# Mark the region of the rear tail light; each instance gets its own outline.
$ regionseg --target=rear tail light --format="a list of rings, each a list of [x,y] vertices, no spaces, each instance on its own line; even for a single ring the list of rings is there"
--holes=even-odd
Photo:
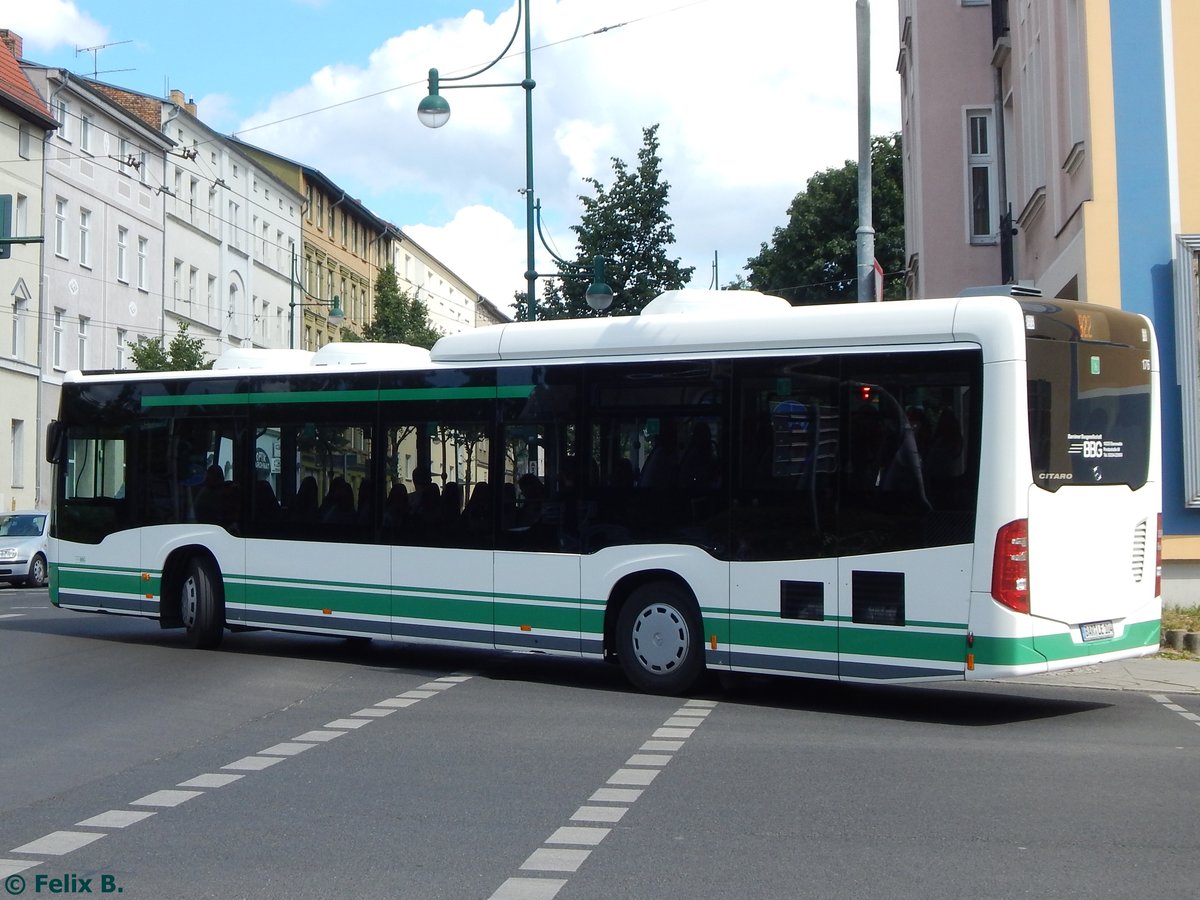
[[[1028,537],[1028,519],[1019,519],[1005,525],[998,530],[995,545],[992,574],[992,596],[998,602],[1018,612],[1025,613],[1030,612],[1029,589]]]
[[[1162,512],[1157,515],[1156,549],[1155,570],[1155,597],[1161,597],[1162,556],[1163,534]]]

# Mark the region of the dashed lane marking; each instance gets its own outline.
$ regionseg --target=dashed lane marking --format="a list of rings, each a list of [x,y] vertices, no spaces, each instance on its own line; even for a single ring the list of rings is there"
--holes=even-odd
[[[104,833],[64,831],[55,831],[27,844],[15,848],[10,852],[44,855],[60,856],[71,852],[94,842],[106,836]]]
[[[704,722],[716,705],[715,701],[689,700],[646,740],[606,782],[609,786],[597,789],[571,817],[571,821],[579,824],[559,827],[519,867],[523,873],[574,874],[613,829],[605,825],[616,825],[640,797],[700,724]],[[567,883],[567,879],[523,876],[507,878],[488,900],[552,900]]]
[[[76,826],[85,827],[118,828],[124,828],[157,814],[151,811],[115,810],[111,810],[76,823]]]
[[[129,802],[129,806],[147,806],[169,809],[203,795],[206,791],[191,788],[213,789],[232,784],[246,776],[235,772],[256,772],[271,767],[318,745],[345,735],[382,717],[440,693],[470,679],[470,675],[451,675],[423,684],[420,688],[387,698],[346,718],[327,723],[323,728],[309,731],[223,766],[221,772],[203,773],[180,783],[175,788],[156,791]],[[65,855],[106,837],[107,831],[56,831],[13,849],[9,853],[44,857]],[[75,823],[77,827],[111,829],[128,827],[156,815],[156,811],[112,809]],[[0,878],[7,878],[43,864],[45,859],[0,858]],[[523,895],[529,900],[538,900],[537,895]]]
[[[1149,696],[1164,708],[1177,713],[1180,717],[1197,725],[1200,725],[1200,715],[1191,712],[1184,707],[1173,702],[1169,696],[1154,694]]]

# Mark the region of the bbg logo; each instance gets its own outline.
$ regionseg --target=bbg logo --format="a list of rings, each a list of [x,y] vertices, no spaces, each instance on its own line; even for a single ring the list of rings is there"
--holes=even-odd
[[[1082,443],[1082,454],[1084,458],[1103,458],[1103,442],[1100,440],[1084,440]]]

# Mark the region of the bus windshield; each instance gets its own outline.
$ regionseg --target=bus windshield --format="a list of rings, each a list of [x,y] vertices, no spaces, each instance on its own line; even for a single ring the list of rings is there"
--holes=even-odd
[[[1149,336],[1145,329],[1119,327],[1104,312],[1092,307],[1088,313],[1055,310],[1049,303],[1033,314],[1026,308],[1030,450],[1035,485],[1053,492],[1065,485],[1100,485],[1125,484],[1136,490],[1147,482],[1150,448],[1146,424],[1151,418],[1151,362]]]

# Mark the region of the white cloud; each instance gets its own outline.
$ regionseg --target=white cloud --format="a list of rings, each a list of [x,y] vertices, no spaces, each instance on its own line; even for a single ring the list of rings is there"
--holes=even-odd
[[[560,0],[534,6],[534,81],[535,185],[548,221],[568,223],[552,229],[560,254],[572,255],[569,225],[578,220],[584,175],[610,182],[612,155],[635,165],[644,126],[658,122],[664,177],[672,184],[671,207],[677,241],[674,252],[696,268],[695,284],[708,284],[713,254],[721,255],[721,281],[728,281],[785,220],[788,203],[813,173],[856,155],[855,8],[852,1],[711,0],[682,7],[642,0]],[[478,10],[388,38],[363,67],[325,67],[305,87],[277,99],[246,125],[275,121],[399,85],[397,90],[245,135],[315,165],[332,178],[360,186],[364,201],[386,218],[425,223],[405,229],[495,302],[505,303],[524,283],[524,203],[517,189],[525,184],[523,93],[515,88],[456,90],[451,79],[493,59],[512,34],[516,11],[511,8],[489,23]],[[898,126],[898,87],[893,46],[875,47],[875,103],[885,119],[874,131],[893,130]],[[436,63],[453,116],[444,128],[432,132],[417,124],[414,107],[425,92],[425,68]],[[516,82],[523,77],[523,54],[519,53],[470,82]],[[875,16],[891,14],[881,32],[896,32],[895,0],[876,1]],[[573,39],[628,20],[606,33]]]
[[[512,298],[514,290],[525,290],[524,282],[514,285],[507,274],[515,270],[523,273],[527,254],[523,224],[519,228],[508,218],[488,206],[474,205],[459,209],[450,221],[440,227],[423,224],[402,225],[402,230],[421,246],[447,265],[473,289],[507,312],[513,314]]]
[[[22,2],[5,5],[2,26],[10,29],[22,37],[24,44],[23,52],[26,57],[36,60],[38,52],[47,52],[62,46],[88,47],[104,43],[108,38],[108,30],[80,11],[75,3],[64,0],[39,0],[39,2]]]

